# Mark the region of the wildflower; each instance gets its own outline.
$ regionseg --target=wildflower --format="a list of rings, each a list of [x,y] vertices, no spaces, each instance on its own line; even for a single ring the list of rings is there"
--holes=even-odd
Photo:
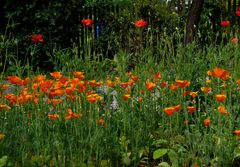
[[[222,105],[218,107],[218,112],[222,114],[228,114],[228,113],[227,109],[223,106]]]
[[[175,105],[177,106],[173,106],[175,112],[179,112],[181,108],[181,105]]]
[[[147,90],[151,92],[156,86],[156,84],[152,82],[148,82],[147,80],[146,84],[146,88],[149,89]]]
[[[235,37],[231,39],[231,43],[236,44],[238,43],[238,38]],[[239,13],[240,15],[240,10]],[[239,17],[240,17],[240,16],[239,15]]]
[[[22,85],[22,79],[17,76],[7,76],[7,79],[10,83],[18,85]]]
[[[4,91],[8,89],[10,86],[9,84],[3,84],[5,85],[0,85],[0,89]]]
[[[61,101],[61,99],[52,99],[48,102],[50,103],[50,102],[55,106],[57,106]]]
[[[166,107],[168,108],[164,108],[164,113],[169,116],[172,116],[174,114],[175,108],[173,107]]]
[[[37,42],[44,43],[44,41],[42,35],[43,34],[38,34],[36,35],[32,35],[31,37],[33,42],[36,43]]]
[[[134,82],[137,82],[139,78],[135,75],[131,74],[130,77]]]
[[[138,19],[135,23],[135,26],[139,28],[144,27],[146,27],[148,24],[148,22],[142,19],[139,20]]]
[[[226,20],[223,21],[219,24],[223,27],[226,27],[230,25],[230,21]]]
[[[240,130],[236,130],[233,132],[236,136],[240,136]]]
[[[10,110],[12,108],[8,106],[9,105],[4,104],[0,104],[0,109],[5,109]]]
[[[110,80],[106,80],[106,85],[109,87],[113,87],[111,88],[115,87],[115,82]]]
[[[72,118],[78,118],[83,115],[75,113],[70,109],[68,109],[67,112],[65,119],[66,120],[68,120]]]
[[[131,98],[130,94],[124,94],[123,97],[124,100],[126,101],[130,99]]]
[[[240,17],[240,10],[237,10],[235,13],[236,16],[239,17]]]
[[[4,139],[5,138],[5,134],[1,133],[0,134],[0,141]]]
[[[101,100],[103,98],[97,94],[91,94],[87,96],[87,100],[91,103],[95,103]]]
[[[176,82],[176,86],[177,85],[181,88],[185,88],[185,87],[190,85],[190,81],[186,80],[176,80],[175,84]]]
[[[168,82],[161,82],[159,83],[161,87],[166,87],[168,84]]]
[[[222,94],[217,94],[216,96],[216,100],[219,102],[224,102],[226,99],[227,98],[226,95]]]
[[[201,87],[201,91],[205,93],[208,93],[212,91],[213,90],[209,87]]]
[[[84,72],[74,71],[73,73],[74,77],[78,78],[79,80],[83,80],[85,76],[84,77]]]
[[[92,26],[92,25],[94,21],[90,19],[85,19],[81,20],[82,24],[88,27]]]
[[[60,79],[62,76],[61,72],[53,72],[49,74],[55,79]]]
[[[48,114],[49,119],[53,120],[54,121],[58,119],[59,118],[59,114]]]
[[[102,126],[102,128],[106,128],[106,124],[102,117],[100,117],[98,121],[98,124]]]
[[[154,78],[157,79],[161,79],[162,77],[160,72],[156,72],[158,73],[154,74]]]
[[[190,92],[190,96],[192,96],[192,98],[196,98],[198,96],[198,92]]]
[[[192,106],[187,106],[187,109],[190,114],[195,112],[196,111],[196,107]]]
[[[139,97],[138,100],[139,103],[142,103],[143,99],[142,97]]]
[[[5,97],[8,101],[9,100],[11,105],[16,104],[17,100],[17,96],[13,94],[6,94]]]
[[[209,127],[210,123],[211,125],[211,120],[207,118],[203,121],[205,127]]]
[[[94,88],[96,81],[97,80],[92,80],[88,82],[91,88]]]
[[[171,84],[170,87],[171,90],[176,90],[178,87],[179,86],[175,84]]]
[[[215,77],[213,76],[218,77],[222,80],[227,80],[230,76],[229,77],[229,72],[228,71],[221,68],[215,68],[214,67],[213,72],[209,71],[207,73],[208,75],[213,77]]]
[[[120,86],[124,89],[126,89],[129,85],[129,83],[127,82],[124,82],[120,83]]]

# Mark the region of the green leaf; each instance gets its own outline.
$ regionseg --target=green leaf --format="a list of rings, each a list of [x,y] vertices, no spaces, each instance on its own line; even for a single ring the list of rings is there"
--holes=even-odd
[[[177,153],[173,150],[171,148],[168,152],[168,156],[172,164],[172,167],[178,167],[179,166],[178,163],[178,157]]]
[[[168,141],[164,139],[160,139],[155,141],[154,140],[153,145],[157,146],[158,145],[164,145],[168,144]]]
[[[170,167],[170,165],[166,162],[161,162],[161,163],[157,165],[160,167]]]
[[[157,159],[165,155],[168,151],[168,149],[162,148],[158,149],[153,152],[153,158],[156,159]]]
[[[0,158],[0,167],[2,167],[6,166],[8,160],[8,156],[4,156]]]

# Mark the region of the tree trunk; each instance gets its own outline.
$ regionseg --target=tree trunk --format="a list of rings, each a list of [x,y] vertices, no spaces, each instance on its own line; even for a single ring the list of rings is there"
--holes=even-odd
[[[184,38],[184,45],[186,45],[191,42],[194,38],[196,33],[198,24],[200,20],[200,15],[203,8],[204,0],[193,0],[190,11],[188,15],[186,30],[186,32]]]

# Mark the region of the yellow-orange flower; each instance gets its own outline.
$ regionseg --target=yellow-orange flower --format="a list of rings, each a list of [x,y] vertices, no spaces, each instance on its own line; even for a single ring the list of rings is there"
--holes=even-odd
[[[5,90],[9,88],[11,86],[8,84],[3,84],[5,85],[0,85],[0,89],[4,91]]]
[[[203,122],[205,127],[209,127],[210,123],[211,125],[211,120],[208,118],[206,118]]]
[[[126,101],[130,99],[131,98],[130,94],[124,94],[123,97],[124,100]]]
[[[172,116],[174,114],[175,108],[173,107],[168,107],[164,108],[164,113],[169,116]]]
[[[48,102],[50,103],[50,102],[55,106],[57,106],[61,101],[61,99],[52,99]]]
[[[192,96],[192,98],[196,98],[198,96],[198,92],[190,92],[190,96]]]
[[[106,124],[102,117],[100,117],[98,121],[98,124],[102,126],[102,128],[106,128]]]
[[[54,121],[58,119],[59,118],[59,114],[48,114],[49,119],[53,120]]]
[[[216,96],[216,100],[219,102],[224,102],[226,99],[227,98],[226,95],[222,94],[217,94]]]
[[[175,84],[171,84],[170,87],[170,89],[174,91],[175,90],[178,88],[178,85]]]
[[[100,101],[102,98],[102,97],[97,94],[91,94],[87,96],[87,100],[91,103],[95,103]]]
[[[185,87],[190,85],[190,81],[186,80],[176,80],[175,83],[181,88],[185,88]]]
[[[180,103],[179,105],[173,106],[174,107],[174,111],[177,112],[179,112],[181,108],[181,107]]]
[[[67,112],[65,119],[66,120],[68,120],[72,118],[78,118],[83,115],[75,113],[70,109],[68,109]]]
[[[238,136],[240,136],[240,130],[235,130],[233,133]]]
[[[213,72],[209,71],[207,72],[209,76],[215,77],[214,76],[218,77],[223,80],[228,80],[226,79],[230,78],[229,72],[228,71],[221,68],[215,68],[214,67]]]
[[[49,74],[55,79],[60,79],[63,75],[62,76],[61,72],[53,72]]]
[[[205,93],[208,93],[212,91],[212,88],[208,87],[201,87],[201,91]]]
[[[156,86],[156,84],[152,82],[148,82],[147,80],[145,87],[146,85],[146,88],[149,89],[147,90],[151,92]]]
[[[91,88],[94,88],[96,81],[97,80],[92,80],[88,82]]]
[[[5,104],[0,104],[0,109],[5,109],[10,110],[11,108],[11,107]]]
[[[120,86],[124,89],[125,89],[129,86],[128,82],[123,82],[119,84],[121,85]]]
[[[192,106],[187,106],[187,109],[189,113],[194,113],[196,111],[196,107]]]
[[[113,88],[114,86],[115,88],[115,82],[110,80],[106,80],[106,85]]]
[[[226,108],[224,107],[226,106],[222,106],[222,105],[218,107],[218,112],[222,114],[228,114],[228,112]]]

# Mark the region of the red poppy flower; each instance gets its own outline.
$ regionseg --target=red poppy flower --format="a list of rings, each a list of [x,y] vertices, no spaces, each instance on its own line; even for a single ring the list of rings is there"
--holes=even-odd
[[[240,10],[237,10],[235,13],[236,16],[239,17],[240,17]]]
[[[141,28],[142,27],[146,27],[148,24],[148,22],[142,19],[141,20],[137,20],[135,23],[135,26]]]
[[[230,21],[226,20],[224,22],[223,20],[220,24],[222,27],[226,27],[230,25]]]
[[[92,25],[94,21],[90,19],[84,19],[80,22],[83,22],[81,23],[88,27],[92,26]]]
[[[32,41],[36,43],[37,42],[44,43],[44,41],[42,37],[42,34],[36,34],[38,35],[33,35],[31,36],[32,40]]]

